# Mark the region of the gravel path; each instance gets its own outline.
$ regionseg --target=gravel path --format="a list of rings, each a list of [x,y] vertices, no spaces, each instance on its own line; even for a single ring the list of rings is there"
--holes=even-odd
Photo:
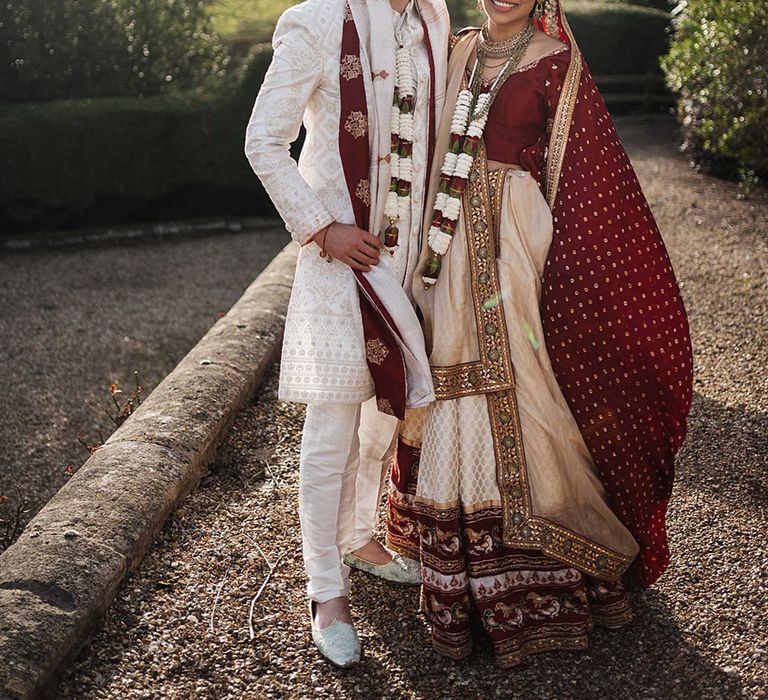
[[[80,465],[88,455],[75,438],[81,430],[93,444],[101,430],[106,440],[113,426],[103,411],[110,406],[109,385],[115,380],[127,389],[133,385],[133,371],[137,369],[147,390],[155,386],[228,308],[289,239],[278,225],[271,232],[221,234],[217,236],[130,245],[0,254],[0,470],[0,492],[11,500],[0,504],[0,519],[8,515],[21,494],[37,510],[64,484],[66,464]]]
[[[296,511],[296,468],[303,408],[276,402],[274,373],[254,404],[241,413],[210,476],[171,519],[141,567],[125,585],[87,652],[62,681],[59,691],[64,698],[528,698],[670,698],[723,699],[768,697],[765,539],[768,523],[765,472],[767,389],[768,197],[737,202],[733,186],[694,174],[674,151],[674,134],[668,122],[621,122],[621,131],[666,238],[688,304],[696,352],[696,394],[689,439],[681,455],[669,522],[674,564],[657,586],[636,596],[637,621],[620,631],[596,630],[587,653],[542,653],[515,671],[496,670],[485,648],[457,665],[433,653],[425,621],[417,612],[417,593],[353,573],[352,603],[365,647],[364,664],[351,672],[334,671],[318,658],[309,639]],[[253,607],[253,641],[249,637],[249,607],[268,571],[256,545],[273,561],[280,559],[272,578]]]

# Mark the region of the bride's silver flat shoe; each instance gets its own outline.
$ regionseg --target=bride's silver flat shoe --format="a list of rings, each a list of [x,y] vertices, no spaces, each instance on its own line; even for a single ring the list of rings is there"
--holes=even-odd
[[[393,560],[383,565],[378,565],[368,562],[348,550],[344,555],[343,560],[346,565],[391,582],[409,585],[420,585],[422,581],[418,562],[402,557],[397,554],[392,553]]]
[[[312,600],[309,606],[313,642],[322,656],[335,666],[342,668],[347,668],[359,663],[361,656],[361,646],[357,632],[353,625],[337,619],[327,627],[322,629],[317,628],[314,621],[314,612]]]

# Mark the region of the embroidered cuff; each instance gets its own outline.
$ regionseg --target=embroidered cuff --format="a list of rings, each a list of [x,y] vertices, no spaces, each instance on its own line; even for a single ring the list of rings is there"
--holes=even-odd
[[[293,240],[297,242],[302,246],[307,244],[315,234],[327,226],[335,222],[336,218],[328,212],[326,208],[318,201],[311,209],[304,212],[300,220],[285,224]]]

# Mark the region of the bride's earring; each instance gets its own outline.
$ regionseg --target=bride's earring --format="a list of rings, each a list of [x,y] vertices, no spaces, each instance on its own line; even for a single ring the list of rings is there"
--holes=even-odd
[[[543,0],[536,0],[536,1],[531,12],[531,17],[535,22],[540,22],[543,16]]]
[[[557,0],[538,0],[541,6],[547,33],[554,38],[559,38],[559,31],[557,11],[558,4]]]

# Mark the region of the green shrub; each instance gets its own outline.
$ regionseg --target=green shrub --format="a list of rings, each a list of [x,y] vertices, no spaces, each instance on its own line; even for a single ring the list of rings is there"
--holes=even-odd
[[[7,101],[37,101],[64,98],[161,94],[171,89],[186,89],[198,85],[209,76],[221,75],[228,62],[226,50],[212,31],[207,2],[199,0],[93,0],[1,0],[0,9],[0,99]]]
[[[768,176],[768,131],[766,122],[768,98],[768,57],[765,46],[765,29],[768,24],[768,4],[763,0],[741,0],[737,2],[724,2],[720,0],[690,0],[674,23],[676,31],[669,54],[662,61],[670,87],[680,95],[678,112],[683,128],[685,149],[697,164],[711,167],[718,174],[739,178],[747,184]]]

